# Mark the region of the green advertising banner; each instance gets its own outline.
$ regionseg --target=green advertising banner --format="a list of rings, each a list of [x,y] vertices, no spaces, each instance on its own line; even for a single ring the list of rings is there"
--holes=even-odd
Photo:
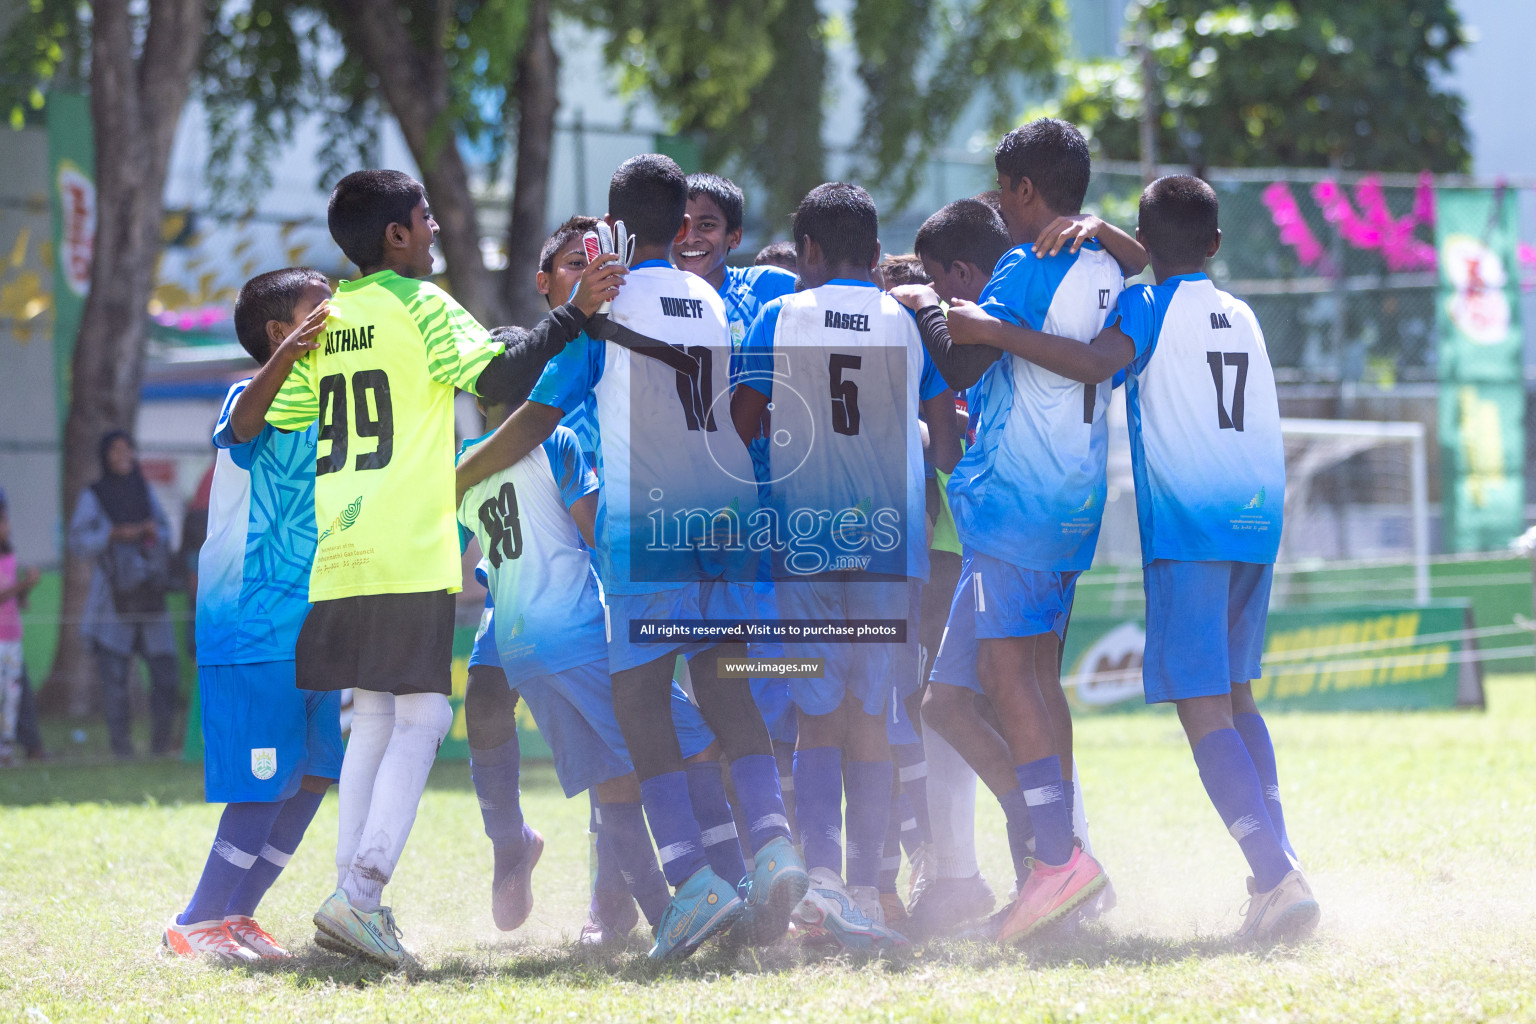
[[[1504,189],[1444,189],[1437,192],[1437,246],[1440,284],[1437,308],[1440,436],[1446,547],[1453,552],[1499,550],[1524,529],[1524,434],[1523,337],[1519,320],[1519,284],[1516,265],[1518,203],[1514,192]]]
[[[69,402],[72,355],[88,292],[96,222],[96,191],[94,183],[94,149],[89,99],[82,93],[50,91],[45,112],[49,154],[49,181],[54,261],[54,345],[57,414],[61,436]]]
[[[1467,648],[1461,633],[1470,624],[1469,603],[1460,600],[1435,602],[1422,607],[1388,606],[1277,609],[1269,612],[1261,679],[1253,681],[1254,698],[1266,710],[1320,711],[1447,708],[1480,700],[1474,666],[1460,655]],[[1128,711],[1144,708],[1141,674],[1145,635],[1141,619],[1074,616],[1068,633],[1062,679],[1074,712]]]

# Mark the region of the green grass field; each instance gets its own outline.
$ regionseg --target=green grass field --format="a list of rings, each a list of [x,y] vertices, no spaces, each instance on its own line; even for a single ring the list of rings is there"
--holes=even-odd
[[[1243,900],[1244,863],[1205,798],[1175,718],[1165,713],[1082,719],[1078,724],[1078,752],[1095,847],[1116,884],[1120,906],[1102,923],[1059,943],[1012,951],[965,942],[936,942],[887,961],[808,955],[787,946],[739,956],[710,948],[684,964],[659,969],[646,961],[641,941],[622,951],[583,952],[572,945],[586,902],[586,801],[564,801],[545,765],[524,772],[526,813],[549,841],[535,880],[538,902],[529,925],[511,936],[494,931],[488,905],[490,858],[465,765],[438,765],[389,898],[422,967],[392,974],[329,956],[309,945],[309,915],[333,886],[334,797],[327,800],[306,842],[262,907],[263,924],[301,954],[291,964],[237,970],[173,959],[158,952],[159,927],[184,904],[207,850],[219,809],[201,803],[201,771],[175,763],[21,768],[0,773],[0,1020],[467,1021],[475,1020],[868,1021],[1392,1021],[1531,1020],[1536,1008],[1536,679],[1494,678],[1486,712],[1282,716],[1272,719],[1291,830],[1324,908],[1319,936],[1299,948],[1247,951],[1227,940]],[[1004,890],[1006,853],[995,803],[984,798],[978,815],[985,873]]]

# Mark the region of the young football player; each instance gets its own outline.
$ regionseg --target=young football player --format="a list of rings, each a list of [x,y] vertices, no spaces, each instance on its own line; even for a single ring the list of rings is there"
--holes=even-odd
[[[595,396],[601,482],[596,552],[609,610],[609,660],[617,715],[641,785],[643,804],[669,882],[677,888],[650,955],[659,959],[687,955],[706,939],[742,919],[746,941],[770,942],[782,935],[808,881],[790,839],[768,733],[745,680],[720,674],[717,659],[745,655],[743,643],[695,645],[689,666],[698,705],[730,760],[732,781],[752,831],[748,840],[755,853],[745,907],[734,886],[710,867],[671,718],[670,690],[676,654],[687,641],[645,632],[649,626],[713,619],[740,622],[752,619],[752,559],[728,535],[739,532],[758,502],[746,448],[720,428],[730,355],[730,331],[719,295],[706,281],[670,266],[671,251],[688,232],[686,177],[670,158],[647,153],[624,162],[610,182],[608,218],[623,222],[636,240],[633,267],[610,312],[549,363],[528,401],[458,466],[460,491],[518,461],[546,439],[566,413]],[[652,534],[659,520],[666,534]]]
[[[289,953],[253,919],[259,902],[294,853],[330,784],[338,777],[342,756],[338,692],[296,688],[294,647],[309,606],[307,592],[316,533],[313,509],[315,426],[290,433],[266,425],[264,415],[293,365],[311,350],[327,319],[331,289],[325,276],[305,267],[260,274],[242,286],[233,310],[237,339],[262,370],[230,388],[212,437],[217,453],[210,495],[208,535],[200,550],[197,622],[198,670],[204,744],[205,800],[226,803],[204,871],[188,906],[164,931],[164,945],[181,955],[211,954],[225,960],[281,959]]]
[[[927,575],[920,406],[927,415],[936,464],[951,468],[960,454],[952,396],[924,353],[912,316],[882,292],[874,280],[879,252],[877,209],[867,193],[855,185],[828,182],[805,196],[793,217],[799,277],[807,289],[767,304],[754,322],[743,348],[743,376],[732,395],[731,416],[742,439],[770,435],[771,509],[794,537],[773,553],[775,586],[782,618],[839,624],[857,620],[895,621],[906,633],[917,582]],[[890,948],[906,940],[884,924],[877,883],[894,779],[886,722],[888,701],[904,697],[918,686],[914,635],[883,643],[809,642],[796,644],[796,654],[824,660],[824,677],[790,680],[799,720],[794,769],[798,816],[811,878],[810,891],[795,912],[797,926],[850,948]],[[842,846],[845,757],[847,781],[847,866],[844,886]]]
[[[717,289],[724,304],[731,335],[732,356],[731,383],[739,378],[739,351],[746,332],[765,303],[796,290],[796,274],[777,266],[760,263],[750,267],[728,266],[727,257],[741,244],[745,198],[736,183],[714,174],[700,173],[688,176],[688,235],[674,250],[674,264],[680,269],[697,274]],[[784,679],[757,677],[749,682],[772,739],[787,814],[793,823],[793,781],[791,766],[795,736],[795,714]],[[775,604],[767,560],[761,560],[755,585],[758,617],[775,619]],[[758,437],[748,443],[761,499],[765,497],[767,439]],[[783,654],[778,643],[749,644],[749,656],[774,658]]]
[[[794,243],[782,240],[770,243],[762,248],[754,258],[754,265],[778,267],[792,273],[796,272],[795,248]]]
[[[432,761],[453,717],[449,705],[453,604],[461,573],[455,525],[453,398],[457,386],[473,390],[481,373],[496,372],[498,349],[482,326],[447,294],[429,282],[436,229],[422,184],[397,171],[367,170],[345,176],[333,191],[327,209],[331,235],[363,276],[340,285],[319,347],[295,364],[266,417],[278,429],[300,430],[318,421],[315,502],[319,535],[310,581],[311,608],[296,643],[298,685],[316,691],[354,688],[354,716],[340,778],[337,889],[315,913],[316,927],[333,943],[390,967],[406,959],[392,911],[380,901],[405,845]]]
[[[971,306],[953,312],[971,323],[957,334],[1001,347],[1049,371],[1095,386],[1127,368],[1127,397],[1147,602],[1147,637],[1143,676],[1147,703],[1174,702],[1208,795],[1252,868],[1241,937],[1262,941],[1305,934],[1315,927],[1321,912],[1306,880],[1293,861],[1286,835],[1273,745],[1253,699],[1251,681],[1258,676],[1274,563],[1281,535],[1285,478],[1284,454],[1274,377],[1260,327],[1248,305],[1215,287],[1203,270],[1220,245],[1217,196],[1207,182],[1176,174],[1150,183],[1141,197],[1137,235],[1151,259],[1156,285],[1131,287],[1120,297],[1110,324],[1087,345],[994,320]]]
[[[600,839],[651,925],[657,925],[671,898],[647,834],[638,785],[614,714],[600,586],[590,560],[599,488],[572,431],[559,426],[538,451],[469,489],[460,504],[459,520],[465,539],[475,535],[485,556],[480,566],[495,611],[488,615],[476,647],[498,663],[513,709],[519,695],[526,701],[555,758],[557,776],[568,798],[588,789],[595,795]],[[683,757],[712,771],[719,798],[695,809],[703,817],[724,798],[713,734],[679,687],[673,685],[672,712]],[[543,358],[523,358],[516,374],[483,386],[480,404],[489,433],[523,403],[543,368]],[[514,353],[527,352],[527,330],[501,327],[493,336]],[[513,806],[517,800],[514,777],[512,793],[498,794],[500,805]],[[520,903],[520,924],[531,904],[531,895]],[[746,874],[738,853],[734,877]],[[461,451],[470,451],[481,439],[465,442]],[[477,665],[482,682],[495,680]],[[712,819],[706,829],[721,829],[722,822]],[[509,729],[515,745],[515,710]],[[732,825],[726,808],[723,825]]]
[[[963,367],[950,357],[947,337],[934,358],[952,386],[966,386],[974,440],[949,483],[951,506],[966,555],[934,677],[954,682],[972,673],[998,717],[1018,785],[1001,799],[1013,836],[1033,827],[1035,851],[1022,865],[1018,897],[999,923],[1000,941],[1019,939],[1070,913],[1103,889],[1107,880],[1097,862],[1073,842],[1071,723],[1059,677],[1059,655],[1076,577],[1091,564],[1104,500],[1108,389],[1085,387],[1016,358],[988,352]],[[1045,324],[1084,343],[1098,332],[1123,284],[1123,273],[1145,264],[1139,245],[1097,221],[1078,218],[1091,170],[1086,141],[1074,126],[1049,117],[1028,123],[1005,136],[995,151],[1002,217],[1016,246],[997,264],[981,297],[981,307],[1011,323]],[[1124,270],[1098,239],[1128,253]],[[1041,236],[1059,225],[1061,242],[1040,246]],[[932,334],[936,306],[919,313]]]

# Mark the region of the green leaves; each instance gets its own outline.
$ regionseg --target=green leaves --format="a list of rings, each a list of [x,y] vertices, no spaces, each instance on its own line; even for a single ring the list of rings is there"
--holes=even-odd
[[[1463,28],[1451,0],[1400,0],[1389,19],[1377,9],[1343,0],[1212,4],[1207,0],[1140,0],[1129,12],[1128,33],[1148,35],[1158,70],[1158,142],[1160,157],[1205,166],[1339,166],[1383,170],[1465,171],[1470,162],[1462,99],[1435,84],[1463,43]],[[1142,103],[1142,84],[1135,56],[1075,66],[1059,104],[1059,112],[1092,133],[1104,155],[1125,160],[1138,157],[1137,125]]]
[[[980,95],[996,127],[1009,121],[1020,80],[1043,86],[1051,80],[1065,48],[1065,4],[1057,0],[856,0],[847,18],[823,15],[813,0],[770,0],[757,4],[731,0],[579,0],[581,17],[608,32],[607,63],[621,67],[620,82],[626,92],[650,96],[678,131],[707,131],[706,159],[713,165],[744,170],[763,185],[767,209],[788,211],[808,189],[824,180],[827,155],[823,134],[829,50],[847,44],[856,52],[855,71],[865,89],[860,132],[851,142],[849,175],[879,183],[882,195],[902,202],[914,192],[926,158],[950,133],[954,120]]]

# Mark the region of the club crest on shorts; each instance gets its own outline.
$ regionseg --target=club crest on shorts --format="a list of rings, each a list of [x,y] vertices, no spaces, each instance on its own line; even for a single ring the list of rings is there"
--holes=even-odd
[[[276,748],[251,748],[251,772],[256,779],[265,781],[272,778],[276,773]]]

